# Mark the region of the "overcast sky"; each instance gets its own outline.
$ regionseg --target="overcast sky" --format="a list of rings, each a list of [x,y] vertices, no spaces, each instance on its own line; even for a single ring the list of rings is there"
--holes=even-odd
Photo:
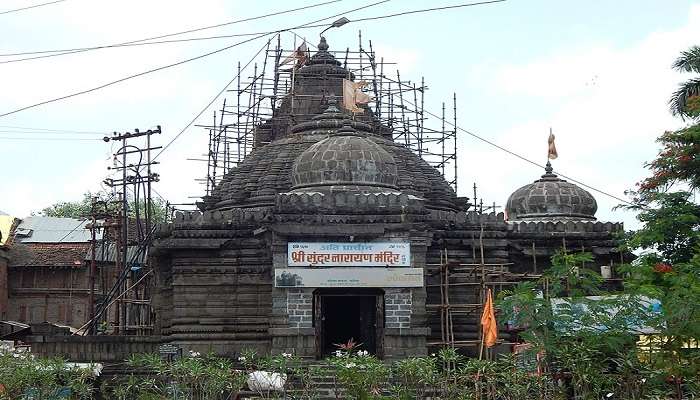
[[[665,130],[678,128],[682,123],[669,115],[666,104],[671,91],[686,77],[669,68],[677,54],[700,39],[700,1],[622,0],[611,1],[511,0],[501,3],[350,24],[326,34],[332,50],[357,47],[357,31],[372,42],[380,57],[397,63],[404,79],[427,79],[426,109],[436,113],[457,92],[459,126],[540,163],[545,163],[549,127],[555,131],[560,158],[553,162],[555,170],[619,197],[647,174],[642,165],[658,152],[654,139]],[[77,97],[45,105],[0,118],[0,209],[20,218],[58,201],[77,200],[87,190],[96,190],[109,171],[111,145],[98,140],[102,133],[162,126],[164,133],[153,141],[162,145],[172,139],[232,78],[237,61],[246,63],[267,39],[261,39],[196,61],[144,76]],[[1,12],[46,1],[4,0],[0,2],[0,54],[83,47],[125,42],[322,2],[318,1],[241,1],[71,0],[14,13]],[[202,41],[104,49],[20,62],[2,63],[22,56],[0,56],[0,114],[231,45],[240,37]],[[459,195],[471,197],[471,186],[475,181],[485,202],[503,205],[512,191],[538,178],[544,171],[462,133],[459,137]],[[172,203],[191,202],[205,190],[193,179],[204,176],[206,164],[185,159],[202,157],[208,145],[205,130],[191,126],[161,157],[157,170],[163,179],[155,189]],[[372,2],[346,0],[322,7],[194,33],[182,37],[197,37],[266,31],[303,24]],[[351,20],[461,2],[393,0],[346,16]],[[619,201],[593,191],[599,205],[598,218],[605,221],[624,221],[628,229],[637,226],[632,214],[611,210]],[[210,124],[214,108],[221,106],[222,97],[195,123]],[[32,134],[28,128],[76,131],[81,133]],[[315,44],[320,28],[298,31]],[[291,35],[282,36],[291,48]]]

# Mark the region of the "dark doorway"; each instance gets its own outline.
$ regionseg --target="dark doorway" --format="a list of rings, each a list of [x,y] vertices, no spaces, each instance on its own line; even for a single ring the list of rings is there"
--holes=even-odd
[[[357,348],[381,356],[381,342],[383,322],[383,296],[375,291],[346,292],[338,291],[320,291],[316,296],[315,318],[317,335],[317,345],[319,356],[326,356],[338,349],[337,344],[344,344],[351,340],[361,345]]]

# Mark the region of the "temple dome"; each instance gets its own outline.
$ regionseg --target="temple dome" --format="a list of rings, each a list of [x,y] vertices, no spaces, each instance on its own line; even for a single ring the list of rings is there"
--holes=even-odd
[[[561,179],[554,173],[550,163],[548,162],[541,179],[517,189],[509,198],[506,207],[508,220],[595,220],[595,214],[597,210],[597,204],[595,199],[589,192],[574,184]]]
[[[334,186],[355,187],[361,189],[376,189],[381,188],[396,189],[398,180],[396,163],[391,154],[377,144],[365,138],[350,125],[350,121],[346,121],[342,127],[333,135],[316,143],[301,153],[295,162],[292,171],[293,189],[330,187]]]
[[[275,194],[292,191],[296,188],[319,183],[320,176],[310,171],[301,171],[306,168],[315,168],[312,163],[301,168],[303,154],[312,154],[320,152],[320,145],[332,149],[340,145],[341,138],[347,142],[347,136],[339,136],[333,140],[348,124],[356,131],[353,135],[360,136],[350,140],[349,146],[368,154],[367,158],[377,162],[374,166],[378,174],[357,173],[351,178],[353,182],[374,182],[372,187],[382,190],[390,190],[396,187],[400,192],[425,199],[429,208],[456,210],[464,205],[438,171],[405,146],[376,133],[374,126],[361,121],[349,121],[347,116],[331,103],[323,113],[315,115],[311,120],[299,123],[290,129],[290,135],[257,148],[236,167],[230,170],[209,196],[204,199],[204,209],[225,209],[233,207],[261,207],[274,205]],[[332,172],[328,170],[329,178],[323,172],[323,179],[330,179]],[[317,145],[316,150],[309,149]]]
[[[280,105],[273,112],[274,117],[259,126],[255,131],[255,149],[225,175],[199,206],[204,210],[224,210],[232,208],[249,208],[272,207],[278,194],[313,187],[346,190],[331,182],[350,182],[364,191],[397,191],[423,199],[427,208],[457,211],[465,206],[465,200],[458,197],[439,171],[405,146],[392,140],[391,129],[383,125],[369,107],[349,121],[347,112],[341,110],[334,104],[335,98],[342,98],[342,79],[353,79],[353,75],[341,65],[328,50],[328,44],[322,38],[318,51],[297,71],[293,90],[284,97]],[[337,157],[332,151],[338,152],[340,147],[349,149],[349,169],[340,169],[329,162],[334,160],[315,159],[313,154],[324,152],[328,158]],[[355,131],[350,139],[340,131],[348,124]],[[362,159],[356,159],[353,165],[352,152],[362,152]],[[304,166],[303,154],[314,161]],[[316,174],[314,163],[323,170]]]

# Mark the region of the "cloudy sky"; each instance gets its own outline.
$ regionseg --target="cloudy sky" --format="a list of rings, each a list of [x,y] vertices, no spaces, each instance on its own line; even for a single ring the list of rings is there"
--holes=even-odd
[[[610,1],[510,0],[506,2],[350,24],[326,34],[332,49],[356,48],[358,29],[386,61],[396,62],[404,79],[427,80],[426,109],[439,114],[443,102],[458,94],[458,126],[541,163],[546,162],[546,140],[550,126],[556,135],[560,158],[554,161],[555,170],[619,198],[646,174],[642,164],[656,155],[655,137],[682,124],[667,112],[666,100],[684,76],[669,69],[677,54],[700,39],[700,1],[622,0]],[[79,199],[86,190],[97,190],[109,172],[111,145],[98,139],[105,133],[162,126],[164,133],[153,141],[164,146],[194,118],[232,78],[237,61],[245,64],[267,40],[259,39],[198,60],[133,79],[97,91],[0,117],[0,210],[21,217],[56,202]],[[16,53],[98,46],[131,41],[316,4],[323,1],[264,1],[68,0],[11,14],[5,11],[45,2],[41,0],[1,0],[0,13],[0,114],[83,90],[241,42],[241,37],[93,50],[54,57],[15,61],[36,55],[7,55]],[[511,192],[542,174],[541,169],[494,148],[466,134],[459,133],[459,195],[470,196],[474,181],[486,203],[504,204]],[[173,203],[193,202],[204,190],[194,179],[204,176],[206,164],[186,159],[202,157],[208,147],[205,131],[194,126],[184,132],[160,157],[158,193]],[[285,14],[169,38],[192,38],[267,31],[300,25],[372,3],[368,1],[346,0],[298,12]],[[430,7],[463,3],[458,1],[393,0],[346,15],[350,20]],[[629,229],[636,226],[633,214],[611,210],[619,201],[593,191],[599,203],[598,219],[624,222]],[[195,124],[210,124],[214,109],[221,106],[222,96]],[[296,31],[315,43],[320,28]],[[291,34],[281,38],[291,48]]]

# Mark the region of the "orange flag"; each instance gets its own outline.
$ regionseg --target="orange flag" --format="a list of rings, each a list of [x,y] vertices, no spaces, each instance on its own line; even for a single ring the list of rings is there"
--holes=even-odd
[[[482,333],[484,343],[488,348],[493,347],[496,343],[498,338],[497,323],[496,321],[491,289],[488,289],[486,302],[484,306],[483,312],[481,317]]]
[[[366,104],[371,101],[371,97],[360,90],[369,84],[366,81],[354,82],[347,79],[343,79],[343,106],[348,110],[354,113],[363,113],[365,110],[357,106],[359,104]]]
[[[295,62],[295,68],[301,67],[308,59],[307,55],[308,49],[305,40],[296,50],[282,61],[280,62],[280,66],[287,64],[291,62]]]
[[[548,140],[548,159],[556,159],[558,156],[557,150],[555,144],[555,137],[552,132],[551,127],[550,130],[550,134]]]

